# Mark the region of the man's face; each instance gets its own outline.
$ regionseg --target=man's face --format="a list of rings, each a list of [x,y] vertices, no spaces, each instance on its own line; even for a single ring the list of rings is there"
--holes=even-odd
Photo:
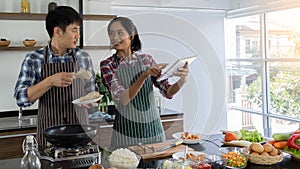
[[[76,48],[78,39],[80,38],[80,32],[79,34],[80,28],[81,27],[77,24],[71,24],[66,27],[66,31],[62,33],[61,39],[61,43],[64,48]]]

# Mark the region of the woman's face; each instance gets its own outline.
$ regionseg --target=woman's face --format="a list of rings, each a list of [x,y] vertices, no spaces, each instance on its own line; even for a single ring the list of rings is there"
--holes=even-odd
[[[109,31],[109,35],[110,41],[112,48],[116,49],[117,51],[120,50],[130,50],[131,44],[131,38],[126,30],[122,25],[120,22],[114,22],[116,23],[112,23]]]

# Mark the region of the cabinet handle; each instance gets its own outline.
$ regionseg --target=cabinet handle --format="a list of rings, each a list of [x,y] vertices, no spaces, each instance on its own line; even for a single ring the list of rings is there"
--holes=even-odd
[[[21,137],[29,135],[36,135],[36,131],[35,133],[30,133],[16,134],[8,135],[0,136],[0,139],[11,138],[17,137]]]

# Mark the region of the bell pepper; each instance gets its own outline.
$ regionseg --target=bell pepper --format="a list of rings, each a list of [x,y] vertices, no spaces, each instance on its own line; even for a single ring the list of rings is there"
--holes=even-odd
[[[295,150],[300,150],[300,145],[297,144],[298,140],[299,138],[300,140],[300,134],[292,134],[288,140],[287,142],[287,146],[290,148],[297,149]]]

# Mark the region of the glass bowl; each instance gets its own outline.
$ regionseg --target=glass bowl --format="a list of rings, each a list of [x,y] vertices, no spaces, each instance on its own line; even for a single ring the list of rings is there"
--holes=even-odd
[[[237,169],[245,168],[247,165],[247,160],[248,162],[250,152],[249,151],[247,148],[233,147],[223,147],[225,148],[220,148],[219,150],[221,153],[222,154],[221,157],[225,166],[228,168]]]
[[[109,164],[110,167],[114,167],[118,169],[136,169],[140,161],[141,157],[137,155],[135,156],[137,157],[131,157],[119,156],[115,156],[113,157],[109,156],[107,157]]]

